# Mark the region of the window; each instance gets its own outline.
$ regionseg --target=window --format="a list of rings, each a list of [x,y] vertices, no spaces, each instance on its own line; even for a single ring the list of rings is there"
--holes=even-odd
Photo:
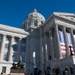
[[[26,46],[25,45],[21,45],[21,52],[25,52]]]
[[[37,26],[37,20],[35,20],[34,23],[35,26]]]
[[[17,62],[17,53],[14,53],[13,56],[13,61],[16,62]]]
[[[4,59],[6,61],[8,61],[8,54],[6,53],[5,52],[3,60]]]
[[[34,51],[33,53],[33,57],[37,56],[36,55]]]
[[[33,62],[35,65],[36,61],[35,63],[36,59],[36,52],[34,50],[33,55]]]
[[[14,45],[13,46],[14,51],[18,51],[18,45],[16,44]]]
[[[2,67],[2,73],[6,73],[6,67]]]
[[[2,40],[2,36],[0,34],[0,43]]]
[[[22,53],[21,56],[23,64],[25,61],[25,54]]]
[[[24,37],[21,41],[21,44],[26,44],[26,39]]]

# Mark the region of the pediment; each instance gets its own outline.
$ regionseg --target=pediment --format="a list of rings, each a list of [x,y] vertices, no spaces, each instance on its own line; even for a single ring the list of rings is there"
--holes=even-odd
[[[75,22],[75,14],[71,13],[60,13],[54,12],[54,15],[58,16],[65,19]]]

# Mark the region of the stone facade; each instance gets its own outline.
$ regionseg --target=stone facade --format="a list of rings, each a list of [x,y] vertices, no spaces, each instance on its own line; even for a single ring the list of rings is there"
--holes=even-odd
[[[21,29],[13,27],[7,26],[0,24],[0,40],[1,38],[0,45],[0,57],[1,55],[0,62],[0,73],[5,70],[3,70],[3,69],[7,70],[3,73],[9,74],[10,73],[10,69],[12,66],[12,62],[13,62],[17,63],[20,59],[24,66],[24,71],[29,74],[34,74],[34,70],[37,69],[42,71],[42,73],[45,73],[49,68],[50,66],[51,73],[52,75],[55,71],[60,69],[60,75],[64,75],[63,71],[64,72],[67,71],[67,73],[71,75],[72,73],[72,71],[75,67],[75,34],[75,15],[71,13],[66,13],[54,12],[46,21],[45,18],[40,13],[39,14],[35,8],[34,11],[27,16],[21,27]],[[5,45],[8,44],[8,45],[5,49]],[[17,49],[15,46],[13,45],[17,45]],[[3,58],[6,57],[8,58]]]
[[[5,72],[3,73],[9,74],[10,73],[10,69],[12,66],[13,60],[15,62],[19,61],[19,58],[22,53],[23,53],[25,57],[25,51],[23,52],[24,51],[21,52],[22,49],[21,48],[22,44],[23,46],[22,41],[29,33],[25,31],[22,29],[15,28],[13,27],[7,26],[0,24],[0,73]]]

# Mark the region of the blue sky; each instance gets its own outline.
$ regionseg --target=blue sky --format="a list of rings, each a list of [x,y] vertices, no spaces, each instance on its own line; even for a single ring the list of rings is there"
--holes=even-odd
[[[25,19],[26,16],[34,10],[35,7],[39,13],[40,12],[46,19],[54,12],[64,12],[75,13],[75,0],[0,0],[0,24],[3,24],[11,26],[18,27],[18,28],[21,27],[22,24]]]

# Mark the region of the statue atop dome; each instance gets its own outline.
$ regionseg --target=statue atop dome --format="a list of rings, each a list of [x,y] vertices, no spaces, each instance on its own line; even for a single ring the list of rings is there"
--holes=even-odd
[[[33,12],[37,12],[36,8],[35,10],[34,8]]]

